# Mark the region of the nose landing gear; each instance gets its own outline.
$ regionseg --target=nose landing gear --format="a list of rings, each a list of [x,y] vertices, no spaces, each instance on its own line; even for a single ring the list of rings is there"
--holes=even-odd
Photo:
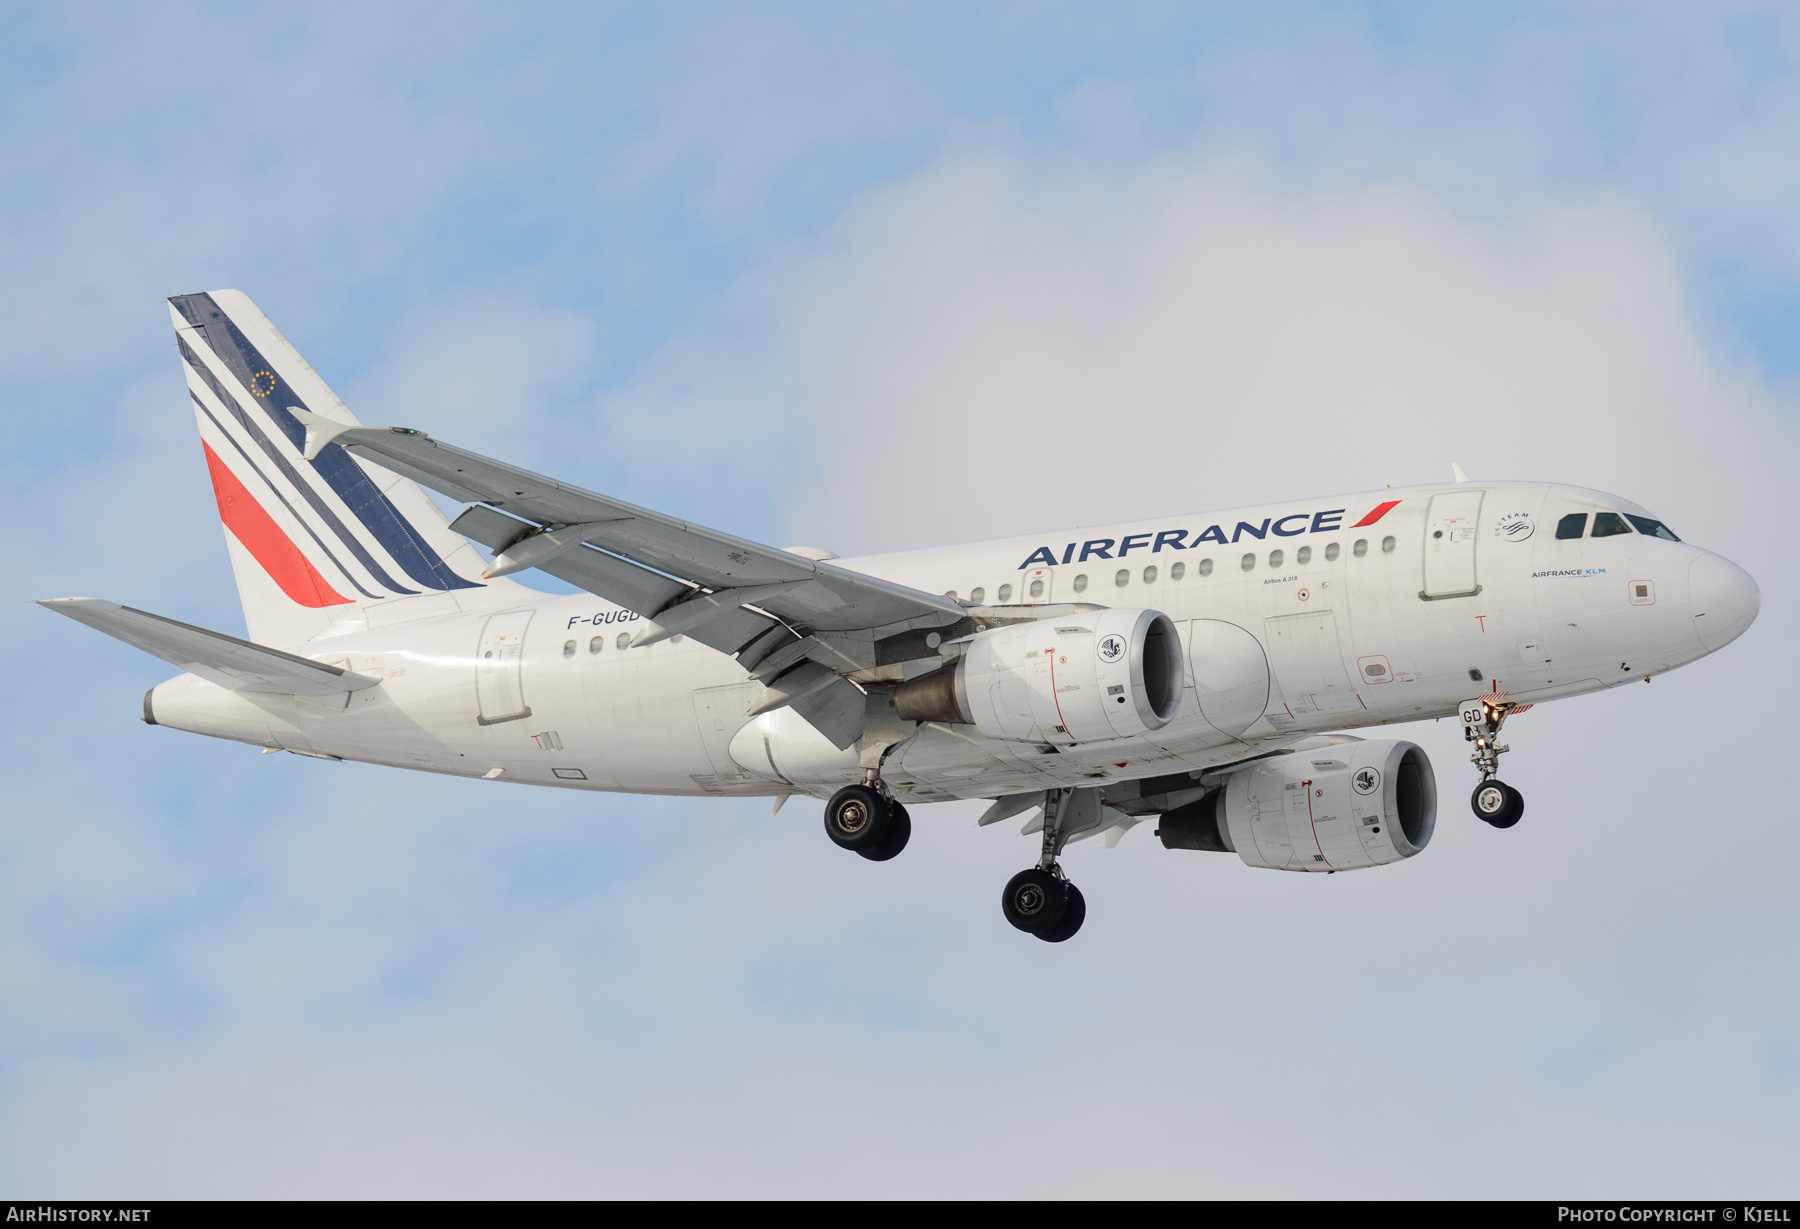
[[[1078,931],[1085,920],[1086,908],[1084,895],[1066,877],[1056,858],[1071,835],[1078,829],[1073,812],[1079,808],[1077,797],[1082,791],[1067,789],[1049,791],[1044,802],[1045,816],[1042,831],[1042,851],[1039,864],[1014,876],[1007,884],[1002,897],[1003,912],[1013,927],[1053,944],[1066,941]],[[1098,799],[1089,799],[1096,807]]]
[[[1513,787],[1496,779],[1487,779],[1477,786],[1471,800],[1472,809],[1477,816],[1497,828],[1508,828],[1516,824],[1523,814],[1523,796]]]
[[[1524,802],[1520,791],[1497,779],[1499,756],[1510,750],[1509,746],[1498,744],[1497,737],[1506,717],[1513,711],[1527,707],[1505,700],[1502,692],[1466,701],[1459,707],[1466,740],[1474,743],[1476,750],[1471,759],[1483,776],[1471,799],[1471,807],[1477,817],[1497,828],[1509,828],[1518,823],[1523,814]]]

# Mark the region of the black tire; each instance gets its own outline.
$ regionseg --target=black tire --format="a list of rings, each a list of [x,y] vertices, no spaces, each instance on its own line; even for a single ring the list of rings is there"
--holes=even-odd
[[[1069,882],[1067,886],[1067,900],[1063,915],[1055,925],[1037,934],[1041,940],[1052,943],[1060,943],[1074,936],[1080,929],[1085,919],[1086,910],[1084,897],[1076,886]]]
[[[890,820],[890,803],[877,791],[864,785],[851,785],[836,791],[824,811],[824,824],[829,837],[840,847],[858,852],[878,847],[887,833]]]
[[[1471,797],[1471,806],[1476,816],[1496,828],[1505,829],[1516,825],[1522,816],[1524,804],[1522,796],[1518,790],[1497,779],[1489,779],[1478,785]]]
[[[1035,866],[1016,875],[1008,883],[1003,893],[1003,910],[1008,921],[1016,928],[1030,934],[1042,934],[1056,925],[1064,914],[1068,899],[1067,882]]]
[[[889,802],[889,821],[885,835],[879,845],[871,849],[857,849],[860,856],[872,861],[885,861],[897,856],[906,846],[910,838],[912,828],[909,815],[905,807],[897,802]]]

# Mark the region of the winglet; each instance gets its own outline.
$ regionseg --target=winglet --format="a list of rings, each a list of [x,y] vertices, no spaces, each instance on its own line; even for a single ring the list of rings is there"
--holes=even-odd
[[[287,411],[301,422],[306,431],[302,452],[303,458],[310,461],[315,459],[324,446],[343,433],[359,428],[357,423],[346,424],[291,405]]]
[[[1468,482],[1468,478],[1460,466],[1453,460],[1451,464],[1454,482],[1458,484],[1462,484]]]

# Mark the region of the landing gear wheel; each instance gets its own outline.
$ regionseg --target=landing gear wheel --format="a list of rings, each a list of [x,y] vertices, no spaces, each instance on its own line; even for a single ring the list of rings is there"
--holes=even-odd
[[[829,836],[840,847],[858,852],[875,849],[882,843],[890,824],[891,804],[875,789],[862,785],[849,785],[837,791],[828,803],[824,813],[824,825]]]
[[[1002,904],[1006,918],[1016,928],[1029,934],[1042,935],[1058,924],[1064,916],[1069,898],[1069,884],[1047,871],[1034,867],[1013,876],[1004,889]]]
[[[1509,828],[1517,824],[1522,816],[1524,805],[1522,796],[1518,790],[1496,779],[1489,779],[1478,785],[1471,799],[1472,809],[1477,817],[1497,828]]]
[[[905,807],[897,802],[889,802],[889,821],[885,835],[874,848],[859,848],[856,852],[870,861],[886,861],[896,856],[907,846],[912,830],[909,815]]]
[[[1059,943],[1071,938],[1080,928],[1085,919],[1086,909],[1084,896],[1074,884],[1068,882],[1066,905],[1062,916],[1055,925],[1038,933],[1037,937],[1046,942]]]

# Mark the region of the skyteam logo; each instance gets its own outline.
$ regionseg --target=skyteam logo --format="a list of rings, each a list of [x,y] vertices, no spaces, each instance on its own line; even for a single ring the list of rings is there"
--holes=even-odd
[[[1382,777],[1380,771],[1371,767],[1366,767],[1359,770],[1353,775],[1352,782],[1353,788],[1357,794],[1364,796],[1372,795],[1380,788]]]
[[[1513,542],[1524,542],[1533,536],[1535,526],[1530,514],[1526,512],[1517,512],[1501,517],[1496,523],[1493,535],[1496,539]]]
[[[1100,638],[1096,649],[1098,658],[1107,665],[1115,664],[1125,656],[1127,646],[1124,638],[1116,634],[1110,634]]]

